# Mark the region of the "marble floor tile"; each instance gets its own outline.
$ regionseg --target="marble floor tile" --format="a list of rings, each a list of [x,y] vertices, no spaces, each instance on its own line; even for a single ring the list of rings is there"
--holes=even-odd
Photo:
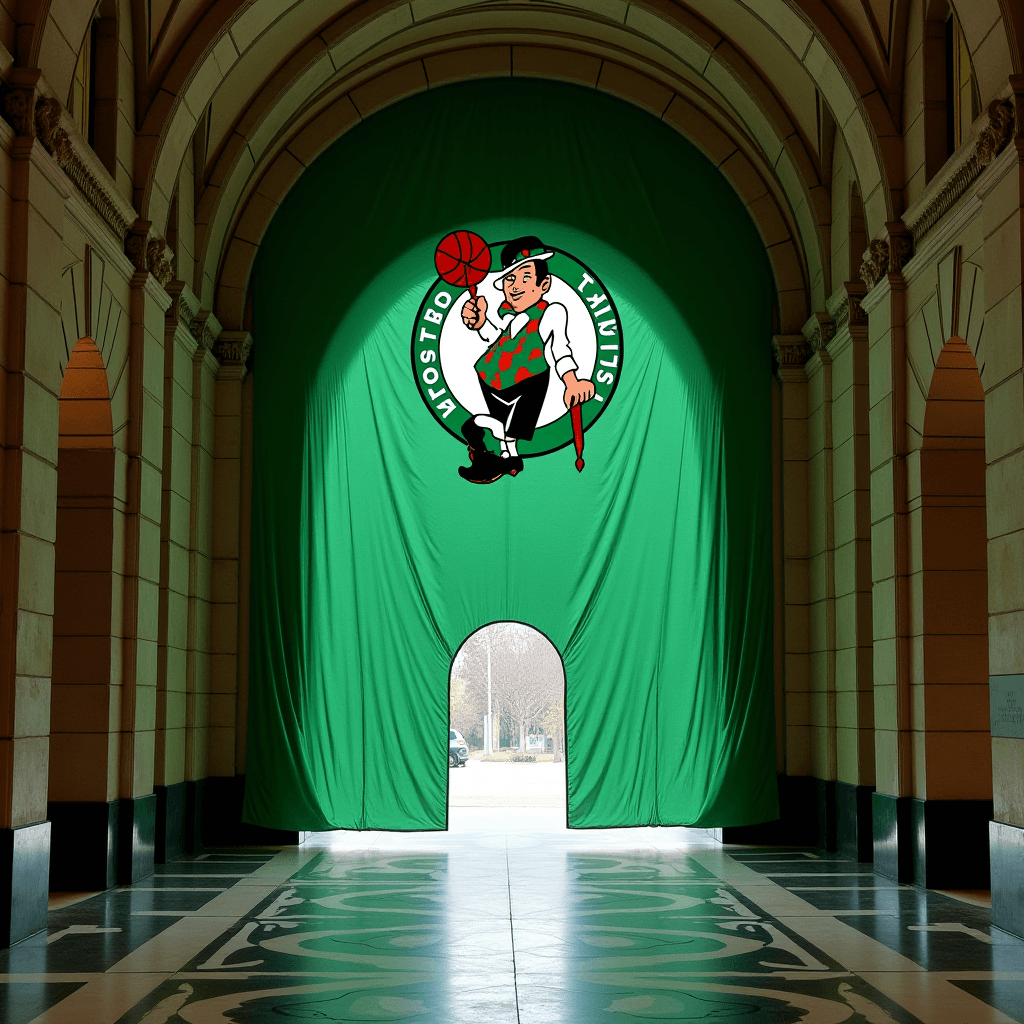
[[[701,830],[651,829],[570,832],[557,817],[530,830],[520,818],[484,815],[475,834],[465,807],[449,834],[322,833],[297,849],[214,850],[167,865],[135,886],[122,887],[52,910],[48,930],[0,954],[0,1021],[22,1024],[275,1024],[286,1020],[443,1022],[447,1024],[586,1024],[715,1019],[722,1024],[1000,1024],[1024,1020],[1024,942],[991,927],[989,908],[908,886],[899,888],[862,865],[811,850],[720,846]]]

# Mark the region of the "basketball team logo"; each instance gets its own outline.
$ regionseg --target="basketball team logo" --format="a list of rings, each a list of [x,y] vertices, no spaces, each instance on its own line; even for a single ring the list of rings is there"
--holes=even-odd
[[[412,367],[422,398],[438,423],[468,449],[469,465],[457,468],[462,479],[483,485],[524,472],[525,461],[574,445],[577,471],[583,469],[584,432],[593,427],[613,397],[622,367],[622,326],[613,300],[595,272],[571,254],[530,235],[491,244],[473,232],[460,230],[443,237],[435,251],[437,278],[420,305],[412,335]]]

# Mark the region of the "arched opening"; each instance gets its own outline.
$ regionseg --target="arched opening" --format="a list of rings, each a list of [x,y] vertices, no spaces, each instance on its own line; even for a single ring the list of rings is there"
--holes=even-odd
[[[970,137],[972,122],[980,115],[979,91],[967,40],[956,12],[949,0],[932,0],[927,6],[924,24],[923,61],[925,180],[931,180],[952,154]]]
[[[543,633],[521,622],[496,622],[475,631],[462,644],[451,663],[449,691],[450,721],[450,768],[465,769],[449,773],[449,824],[452,828],[452,811],[459,818],[454,827],[482,827],[495,810],[521,809],[534,815],[533,825],[550,814],[552,823],[565,824],[565,671],[559,651]]]
[[[919,670],[914,673],[915,830],[918,846],[913,880],[932,888],[986,888],[988,883],[988,821],[991,816],[992,782],[988,687],[986,477],[984,394],[975,358],[965,341],[955,336],[944,345],[937,360],[927,399],[920,459],[920,559],[918,579],[920,646]]]
[[[111,175],[116,178],[118,158],[117,148],[119,72],[121,61],[116,0],[101,0],[96,5],[79,52],[68,98],[67,109],[79,130]]]
[[[101,890],[114,884],[116,851],[117,748],[119,723],[118,601],[114,567],[119,515],[115,497],[115,450],[107,376],[102,355],[91,338],[80,338],[69,358],[60,393],[53,645],[48,809],[54,840],[49,870],[52,890]]]

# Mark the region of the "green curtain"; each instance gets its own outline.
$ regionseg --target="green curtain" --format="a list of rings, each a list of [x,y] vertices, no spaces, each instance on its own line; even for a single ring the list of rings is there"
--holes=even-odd
[[[571,827],[747,824],[777,817],[771,651],[770,276],[762,242],[730,185],[698,151],[658,119],[596,91],[551,82],[509,79],[445,86],[385,109],[342,137],[304,173],[280,207],[261,246],[253,283],[253,331],[256,339],[250,693],[245,815],[250,822],[286,829],[444,829],[447,818],[448,675],[452,657],[469,633],[494,620],[518,620],[545,632],[563,656],[566,678],[568,817]],[[432,251],[443,234],[460,227],[477,231],[491,243],[533,233],[593,267],[615,299],[622,322],[623,364],[615,398],[586,435],[586,470],[576,473],[572,447],[527,461],[522,475],[479,487],[456,475],[467,449],[434,422],[411,376],[410,341],[419,303],[435,279]]]

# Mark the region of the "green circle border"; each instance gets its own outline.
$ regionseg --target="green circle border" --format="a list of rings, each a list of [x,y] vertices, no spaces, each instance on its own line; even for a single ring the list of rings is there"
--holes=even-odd
[[[566,251],[553,246],[546,246],[554,255],[547,261],[551,272],[569,284],[571,279],[561,272],[563,265],[581,269],[592,279],[599,293],[604,294],[618,328],[618,361],[612,383],[599,384],[596,379],[600,363],[595,364],[594,380],[596,392],[602,396],[602,400],[592,399],[581,406],[584,433],[597,422],[614,396],[621,376],[624,362],[624,343],[622,322],[613,298],[597,274],[577,257]],[[438,412],[434,403],[440,399],[431,399],[420,374],[421,364],[417,357],[418,335],[424,311],[440,291],[455,291],[438,276],[429,288],[417,310],[411,341],[411,362],[414,376],[420,396],[437,423],[464,446],[465,440],[461,433],[462,422],[475,415],[461,405],[447,386],[440,364],[439,353],[436,365],[440,380],[432,387],[443,386],[447,397],[456,404],[455,416],[461,411],[457,429],[453,429]],[[537,429],[532,440],[518,442],[519,453],[525,458],[539,457],[562,449],[573,444],[571,417],[567,413],[553,422]],[[492,273],[500,269],[500,251],[508,242],[502,241],[489,246],[492,258]],[[598,339],[598,357],[600,353],[601,336],[594,308],[587,303]],[[445,307],[445,317],[451,307]]]

